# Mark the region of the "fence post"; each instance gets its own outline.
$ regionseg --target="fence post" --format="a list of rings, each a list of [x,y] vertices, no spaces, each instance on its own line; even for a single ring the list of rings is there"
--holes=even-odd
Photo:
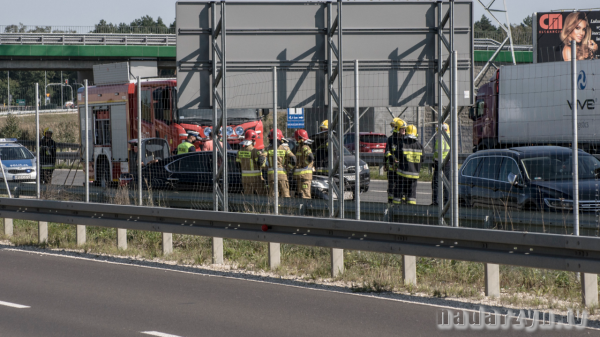
[[[212,263],[215,264],[223,264],[224,259],[223,258],[223,238],[213,237],[212,240]]]
[[[85,148],[84,152],[85,154],[85,159],[84,163],[85,167],[85,175],[84,179],[85,185],[85,202],[89,204],[89,116],[88,85],[88,80],[86,79],[84,80],[85,96],[85,103],[84,107],[85,111],[85,136],[84,134]],[[86,242],[86,226],[82,225],[76,225],[76,236],[77,246],[83,246]]]
[[[490,297],[500,297],[499,271],[499,264],[492,264],[486,263],[484,264],[485,280],[485,296]]]
[[[38,223],[38,241],[40,244],[49,242],[48,241],[48,222],[40,221]]]
[[[598,282],[596,274],[581,273],[580,277],[581,279],[582,293],[582,301],[585,307],[595,306],[599,305],[598,304]]]
[[[125,229],[118,228],[117,231],[117,248],[119,249],[123,249],[123,250],[127,249],[127,230]]]
[[[173,250],[172,239],[172,233],[162,233],[162,247],[163,255],[167,255],[171,254]]]
[[[5,218],[3,219],[4,227],[4,235],[8,237],[12,237],[13,235],[13,219]]]
[[[403,281],[405,285],[417,285],[416,262],[416,257],[412,256],[402,255],[402,267]]]
[[[278,182],[278,170],[277,148],[279,145],[277,137],[278,132],[277,119],[277,110],[278,106],[277,97],[277,67],[273,67],[272,73],[273,79],[273,144],[271,144],[273,147],[273,186],[272,186],[274,193],[274,211],[275,215],[279,215],[279,205]],[[269,242],[268,249],[270,269],[276,269],[280,264],[281,248],[279,243]]]

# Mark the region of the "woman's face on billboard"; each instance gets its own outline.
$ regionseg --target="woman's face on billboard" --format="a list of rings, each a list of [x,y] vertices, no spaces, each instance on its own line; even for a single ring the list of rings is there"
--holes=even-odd
[[[571,40],[575,40],[577,43],[581,43],[586,34],[587,22],[583,20],[579,21],[577,25],[570,35]]]

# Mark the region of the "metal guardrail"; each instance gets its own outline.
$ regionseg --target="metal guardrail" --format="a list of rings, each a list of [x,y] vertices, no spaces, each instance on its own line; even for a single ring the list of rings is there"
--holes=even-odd
[[[28,109],[18,110],[13,106],[9,112],[7,108],[0,107],[0,116],[15,115],[35,115],[36,111],[35,112],[35,107],[31,107],[27,110]],[[39,114],[61,114],[78,113],[78,109],[45,109],[39,110]]]
[[[494,39],[489,38],[474,38],[474,50],[490,50],[494,51],[502,44]],[[513,45],[515,51],[533,51],[533,45]],[[510,50],[510,45],[506,44],[502,50]]]
[[[176,34],[80,34],[58,33],[24,33],[20,34],[16,33],[2,33],[0,36],[0,45],[4,44],[19,45],[118,45],[126,46],[130,45],[147,46],[176,46]]]
[[[515,232],[409,224],[310,217],[205,211],[68,202],[0,198],[0,217],[27,220],[161,232],[303,245],[343,249],[357,250],[468,261],[590,273],[600,273],[600,238],[534,233]]]
[[[384,153],[366,153],[360,152],[360,159],[367,163],[368,165],[373,166],[380,166],[384,164]],[[423,164],[433,164],[433,153],[427,153],[423,155]],[[459,154],[459,164],[462,164],[470,154]]]

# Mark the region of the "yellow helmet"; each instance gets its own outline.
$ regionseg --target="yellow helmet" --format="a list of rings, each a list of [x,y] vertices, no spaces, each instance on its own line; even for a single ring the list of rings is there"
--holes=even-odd
[[[390,125],[394,134],[396,131],[396,124],[399,119],[400,121],[400,118],[396,117],[390,122]]]
[[[402,129],[406,129],[407,125],[407,123],[403,120],[399,118],[398,119],[395,124],[395,128],[394,130],[395,132],[399,132]]]
[[[442,128],[445,132],[449,133],[449,127],[447,123],[443,123]],[[436,127],[436,132],[437,132],[439,128],[438,127],[437,125]]]
[[[408,126],[406,129],[406,133],[409,138],[417,139],[418,135],[416,126],[412,125],[408,125]]]
[[[328,120],[324,120],[321,124],[320,127],[321,131],[326,130],[328,130]]]

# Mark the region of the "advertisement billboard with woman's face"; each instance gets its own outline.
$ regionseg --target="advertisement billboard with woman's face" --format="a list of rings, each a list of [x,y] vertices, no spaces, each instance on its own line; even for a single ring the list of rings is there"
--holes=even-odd
[[[571,40],[577,41],[577,49],[576,54],[578,60],[596,59],[600,58],[600,52],[597,47],[600,42],[600,11],[575,11],[573,12],[538,12],[536,15],[536,30],[535,32],[537,39],[534,47],[537,53],[537,63],[545,62],[566,61],[571,61]]]

